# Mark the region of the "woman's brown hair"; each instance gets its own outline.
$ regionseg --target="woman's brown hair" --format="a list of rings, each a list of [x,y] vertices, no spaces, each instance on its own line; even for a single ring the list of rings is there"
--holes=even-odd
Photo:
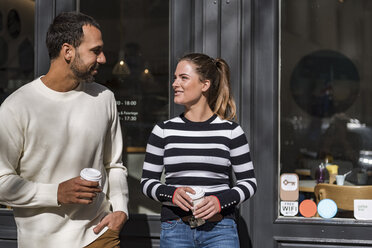
[[[213,112],[223,119],[232,120],[236,118],[236,107],[235,102],[231,94],[230,81],[230,70],[228,65],[224,59],[218,58],[214,59],[205,54],[197,53],[193,53],[183,56],[179,61],[188,61],[194,64],[196,72],[198,73],[201,81],[209,80],[211,84],[207,92],[207,97],[208,103]]]

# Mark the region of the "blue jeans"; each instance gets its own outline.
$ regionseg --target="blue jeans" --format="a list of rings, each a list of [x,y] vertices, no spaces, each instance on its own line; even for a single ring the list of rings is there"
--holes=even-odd
[[[160,247],[163,248],[239,248],[239,241],[236,224],[233,219],[224,218],[219,222],[207,222],[203,225],[193,229],[191,229],[189,225],[180,220],[176,220],[166,221],[161,223],[161,228]]]

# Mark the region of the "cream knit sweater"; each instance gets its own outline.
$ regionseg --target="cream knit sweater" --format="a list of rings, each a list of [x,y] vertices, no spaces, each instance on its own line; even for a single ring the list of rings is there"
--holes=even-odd
[[[0,108],[0,203],[13,207],[18,231],[18,246],[30,248],[58,248],[80,248],[92,242],[106,230],[97,235],[92,230],[106,214],[112,211],[123,211],[128,214],[127,203],[128,199],[127,172],[121,161],[122,149],[122,136],[117,113],[116,104],[113,93],[103,86],[95,83],[82,83],[75,90],[64,93],[54,91],[45,86],[39,78],[20,88],[5,100]],[[79,175],[80,170],[86,167],[96,168],[102,172],[102,186],[103,192],[98,195],[92,204],[88,205],[73,204],[65,205],[57,205],[57,192],[59,183]]]

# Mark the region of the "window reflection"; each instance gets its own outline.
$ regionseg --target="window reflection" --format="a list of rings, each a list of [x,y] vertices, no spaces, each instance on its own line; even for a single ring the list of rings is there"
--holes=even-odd
[[[169,43],[168,39],[169,5],[168,1],[138,0],[134,1],[128,0],[114,0],[110,1],[90,0],[80,0],[79,7],[80,11],[94,17],[101,26],[104,43],[104,51],[107,61],[105,65],[100,66],[100,70],[96,78],[97,82],[105,85],[113,91],[115,95],[123,132],[123,138],[125,147],[124,158],[129,174],[129,212],[134,213],[158,214],[160,210],[160,204],[155,204],[141,193],[140,182],[145,149],[148,137],[155,123],[159,121],[168,119],[168,88],[169,84],[168,67],[168,55]]]
[[[372,49],[372,38],[370,31],[372,24],[372,2],[367,0],[342,1],[332,0],[281,0],[281,39],[280,118],[280,173],[297,173],[300,178],[300,201],[307,198],[314,199],[315,175],[316,170],[321,163],[328,165],[337,165],[337,174],[347,174],[345,184],[352,185],[372,185],[372,101],[370,96],[372,92],[372,75],[370,71],[372,64],[370,56]],[[326,182],[333,181],[332,175],[333,171],[327,170]]]
[[[290,90],[296,103],[302,110],[315,117],[330,117],[336,113],[342,112],[348,109],[355,101],[359,93],[359,74],[357,69],[351,60],[339,52],[330,50],[319,50],[303,57],[295,67],[291,75]]]
[[[9,94],[10,94],[24,84],[32,80],[34,76],[34,14],[35,4],[33,1],[25,0],[13,0],[15,1],[0,0],[0,105]]]

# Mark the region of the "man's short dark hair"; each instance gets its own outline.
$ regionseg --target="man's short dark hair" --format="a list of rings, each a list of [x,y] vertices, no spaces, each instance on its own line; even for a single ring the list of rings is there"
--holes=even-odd
[[[55,17],[52,23],[49,27],[46,37],[46,44],[48,49],[49,57],[52,60],[58,57],[63,44],[67,43],[77,48],[81,43],[83,39],[83,25],[91,25],[99,29],[101,28],[98,23],[91,17],[82,13],[72,12],[64,12]]]

